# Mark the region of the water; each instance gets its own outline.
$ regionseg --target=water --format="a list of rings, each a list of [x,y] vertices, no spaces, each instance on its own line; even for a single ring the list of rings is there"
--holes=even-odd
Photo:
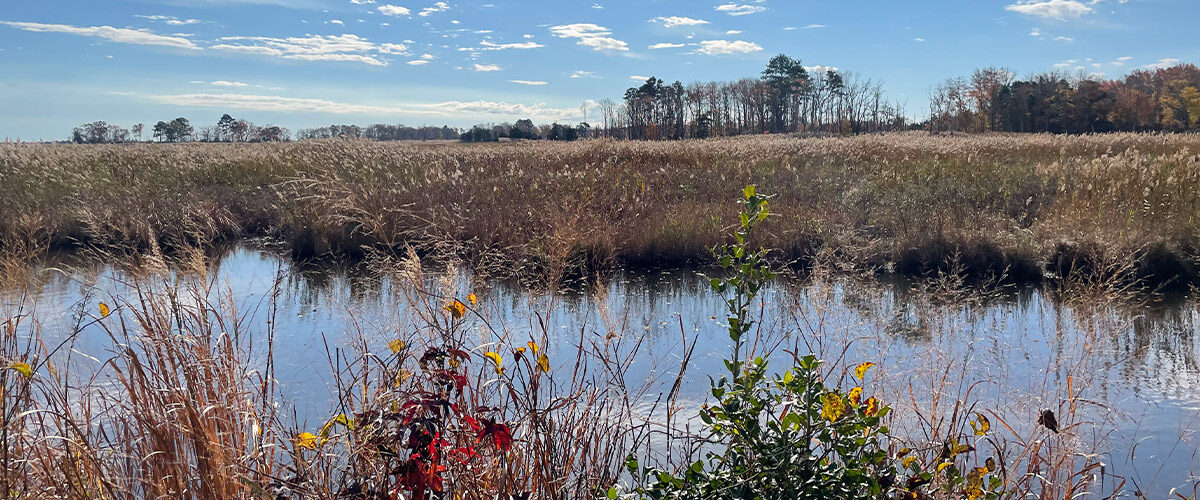
[[[1200,352],[1197,332],[1200,309],[1195,299],[1183,298],[1143,305],[1065,305],[1036,289],[1013,290],[984,299],[940,301],[909,284],[832,278],[811,280],[783,279],[762,294],[759,346],[781,371],[793,354],[815,353],[830,361],[833,375],[850,384],[843,368],[865,360],[879,363],[865,385],[866,392],[893,404],[896,410],[895,433],[914,432],[921,427],[913,405],[928,416],[936,399],[942,414],[959,398],[975,403],[975,409],[990,412],[999,435],[1011,435],[998,420],[1024,439],[1040,439],[1098,455],[1108,470],[1127,479],[1127,494],[1139,489],[1152,498],[1164,498],[1174,487],[1189,495],[1200,464],[1200,437]],[[476,291],[494,331],[503,333],[514,346],[533,339],[544,345],[556,367],[569,364],[578,345],[605,346],[623,337],[624,354],[639,336],[646,336],[628,376],[651,400],[671,387],[687,347],[696,344],[680,390],[680,403],[695,408],[706,399],[709,375],[719,376],[731,344],[724,329],[722,298],[709,291],[706,277],[693,270],[619,275],[598,289],[546,295],[504,282],[475,283],[460,277],[455,283],[460,296]],[[207,279],[232,296],[250,334],[261,334],[274,316],[278,374],[289,409],[307,427],[329,416],[333,391],[332,355],[361,333],[374,348],[386,350],[387,341],[414,327],[399,296],[402,286],[359,267],[298,267],[268,252],[240,247],[212,262]],[[71,330],[75,310],[94,310],[97,302],[130,293],[122,273],[109,268],[85,267],[68,272],[40,271],[24,295],[15,289],[2,294],[5,314],[23,299],[50,341]],[[98,368],[111,354],[111,341],[96,328],[87,328],[76,339],[70,361],[76,369]],[[1036,412],[1045,407],[1065,415],[1068,392],[1078,394],[1074,425],[1058,436],[1036,430]],[[480,333],[481,342],[495,341],[494,334]],[[549,337],[542,340],[542,323]]]

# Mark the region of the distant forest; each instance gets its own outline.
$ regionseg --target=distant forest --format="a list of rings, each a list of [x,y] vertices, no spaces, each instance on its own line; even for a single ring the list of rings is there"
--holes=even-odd
[[[650,77],[643,84],[627,89],[621,101],[605,99],[598,103],[600,121],[593,127],[590,123],[537,125],[527,118],[511,123],[480,125],[462,131],[447,126],[341,125],[298,130],[293,136],[285,129],[274,125],[260,126],[224,114],[215,125],[194,128],[185,117],[156,123],[148,137],[154,141],[251,142],[343,138],[378,140],[460,140],[468,143],[507,140],[571,140],[593,137],[650,140],[665,140],[772,133],[843,135],[902,130],[926,130],[932,133],[952,132],[1097,133],[1120,131],[1137,132],[1200,132],[1200,69],[1192,64],[1134,71],[1120,79],[1108,80],[1050,72],[1018,80],[1013,71],[1001,68],[978,69],[969,77],[952,78],[930,89],[927,120],[911,123],[903,103],[887,99],[881,83],[832,68],[804,66],[801,60],[781,54],[772,58],[759,76],[731,82],[696,82],[686,85]],[[75,127],[70,140],[79,143],[115,143],[143,141],[143,124],[127,129],[100,121]]]

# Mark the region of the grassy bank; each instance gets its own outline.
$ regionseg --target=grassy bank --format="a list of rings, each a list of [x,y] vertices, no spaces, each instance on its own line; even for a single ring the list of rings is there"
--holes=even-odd
[[[945,137],[909,134],[820,139],[757,137],[665,143],[592,141],[568,144],[547,142],[473,146],[331,141],[284,144],[209,144],[90,146],[0,145],[0,181],[7,193],[0,201],[0,246],[7,255],[27,258],[65,247],[144,251],[208,245],[249,235],[273,237],[301,257],[397,250],[408,243],[426,257],[455,257],[480,270],[498,273],[586,273],[611,265],[652,265],[706,260],[734,214],[729,202],[731,188],[751,183],[776,194],[772,212],[783,213],[758,240],[801,264],[821,260],[922,276],[954,267],[976,277],[1002,276],[1019,282],[1092,275],[1176,287],[1197,283],[1200,251],[1200,136],[1131,134],[1079,137],[1036,135]]]

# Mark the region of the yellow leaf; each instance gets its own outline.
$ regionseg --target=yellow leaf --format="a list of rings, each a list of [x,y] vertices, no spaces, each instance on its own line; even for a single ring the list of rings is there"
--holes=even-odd
[[[973,446],[963,443],[965,444],[959,444],[954,446],[952,450],[952,454],[955,455],[969,452],[974,450]]]
[[[502,358],[498,353],[494,352],[487,352],[483,355],[494,363],[497,374],[503,374],[502,362]]]
[[[864,410],[864,414],[867,416],[873,416],[878,413],[878,403],[875,397],[869,397],[866,402],[866,407]]]
[[[986,416],[981,413],[976,413],[977,418],[977,422],[971,422],[971,426],[976,436],[983,436],[987,434],[990,429],[990,422]]]
[[[970,500],[976,500],[983,497],[984,493],[980,487],[967,487],[964,491],[966,498]]]
[[[846,405],[844,400],[841,395],[834,392],[824,394],[823,399],[821,417],[826,419],[831,422],[835,422],[843,416],[846,410]]]
[[[477,296],[473,293],[470,293],[467,298],[471,304],[472,305],[476,305],[478,300]]]
[[[18,361],[15,361],[10,364],[9,368],[20,373],[22,375],[27,378],[33,378],[33,371],[30,365],[26,363]]]
[[[298,435],[296,443],[297,447],[302,449],[307,448],[307,449],[316,450],[320,443],[319,437],[309,432],[305,432]]]
[[[852,405],[857,406],[861,405],[861,396],[863,391],[862,387],[855,387],[850,390],[849,395],[849,399]]]
[[[903,459],[902,462],[903,467],[908,468],[912,468],[913,465],[916,461],[917,460],[915,456],[910,456],[908,457]]]
[[[865,362],[860,364],[855,367],[855,375],[859,380],[863,380],[867,372],[871,367],[875,366],[875,363],[869,362]]]
[[[465,304],[460,301],[456,299],[448,303],[444,308],[451,314],[454,319],[459,319],[463,317],[466,312],[466,308]]]
[[[948,467],[949,467],[953,464],[950,462],[945,462],[940,464],[939,464],[937,468],[937,472],[941,472]]]
[[[530,340],[527,344],[532,352],[536,355],[539,351],[539,348],[537,344],[531,341]]]
[[[906,447],[899,450],[896,455],[897,458],[901,458],[904,457],[910,453],[911,453],[912,449],[907,447]]]
[[[99,311],[102,319],[106,317],[111,313],[109,306],[103,302],[99,302]]]
[[[549,361],[547,356],[544,354],[538,355],[537,365],[541,369],[543,373],[548,373],[550,369]]]
[[[397,339],[389,342],[388,346],[391,352],[395,354],[405,349],[406,345],[404,341]]]

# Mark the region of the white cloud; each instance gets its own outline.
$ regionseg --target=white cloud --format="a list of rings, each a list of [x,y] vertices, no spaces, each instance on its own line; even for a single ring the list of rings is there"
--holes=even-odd
[[[915,40],[913,41],[920,42],[924,42],[927,40],[924,38],[918,37],[913,39]]]
[[[210,85],[216,86],[233,87],[247,87],[250,85],[242,82],[234,81],[227,81],[220,80],[216,81],[210,82]]]
[[[331,24],[344,25],[344,22],[340,20],[336,19],[334,19],[327,22]]]
[[[570,75],[570,78],[599,78],[594,72],[589,71],[577,70]]]
[[[119,28],[104,26],[84,27],[59,24],[45,24],[41,23],[0,21],[0,24],[8,25],[21,30],[35,32],[52,32],[95,37],[116,43],[121,43],[179,48],[193,50],[202,50],[195,43],[184,37],[158,35],[148,30]]]
[[[553,26],[549,28],[553,35],[560,38],[573,38],[578,39],[577,45],[586,46],[598,51],[628,51],[627,43],[607,36],[612,34],[608,28],[590,23],[577,23],[573,24]]]
[[[1024,0],[1005,6],[1006,10],[1023,14],[1064,21],[1081,17],[1094,11],[1091,7],[1077,0]]]
[[[706,40],[700,42],[700,48],[696,50],[697,53],[708,55],[721,55],[742,54],[763,51],[762,47],[756,43],[744,41]]]
[[[805,70],[814,73],[825,73],[831,71],[836,72],[840,69],[837,67],[818,65],[813,66],[804,66]]]
[[[1040,37],[1043,35],[1040,31],[1040,29],[1035,27],[1036,28],[1033,28],[1029,34],[1029,36],[1036,37]]]
[[[407,45],[390,43],[376,44],[356,35],[345,34],[327,36],[315,35],[284,38],[235,36],[219,38],[222,43],[210,47],[211,49],[232,52],[270,56],[293,60],[312,61],[334,61],[357,62],[377,66],[388,66],[388,61],[379,55],[408,55]]]
[[[810,24],[805,26],[801,29],[820,29],[828,27],[826,26],[828,25],[820,24]]]
[[[517,80],[516,80],[509,80],[509,82],[517,84],[534,86],[538,86],[547,85],[548,82],[542,81]]]
[[[685,46],[685,44],[679,43],[657,43],[647,47],[650,49],[680,48]]]
[[[425,53],[418,57],[423,60],[432,60],[436,58],[433,54]]]
[[[651,77],[636,75],[631,75],[629,79],[640,82],[645,82]]]
[[[1144,68],[1149,69],[1164,69],[1173,66],[1177,65],[1182,61],[1177,58],[1163,58],[1152,64],[1145,65]]]
[[[1076,40],[1072,37],[1064,36],[1058,36],[1054,38],[1054,41],[1064,42],[1071,43],[1075,41]]]
[[[500,66],[493,64],[474,64],[474,71],[479,72],[490,72],[499,71],[502,69]]]
[[[361,5],[368,4],[373,4],[377,2],[374,0],[349,0],[351,4]]]
[[[422,65],[429,64],[430,61],[425,59],[419,59],[417,60],[412,60],[407,62],[408,65],[417,66]]]
[[[146,19],[153,21],[161,21],[168,25],[178,26],[181,25],[187,25],[200,23],[202,21],[195,19],[180,19],[174,16],[156,15],[135,15],[134,17]]]
[[[696,26],[710,23],[706,20],[676,16],[661,16],[651,19],[650,22],[661,23],[664,28],[672,28],[678,26]]]
[[[744,32],[741,30],[729,30],[725,33],[731,35],[737,34],[741,34]]]
[[[154,95],[145,96],[149,100],[169,105],[274,112],[301,112],[346,115],[413,115],[451,117],[460,117],[464,115],[479,117],[483,116],[528,117],[536,120],[579,119],[579,108],[553,108],[541,103],[531,105],[486,101],[463,102],[455,101],[421,104],[387,104],[379,105],[338,102],[318,99],[292,98],[288,97],[244,94],[204,94]]]
[[[715,11],[727,13],[727,14],[733,16],[738,16],[758,13],[766,10],[766,8],[758,5],[753,5],[732,3],[728,3],[715,7]]]
[[[497,44],[486,40],[481,42],[479,47],[462,47],[457,50],[462,51],[468,51],[472,52],[479,51],[494,51],[514,49],[525,50],[540,48],[545,46],[532,41],[524,42],[501,44]]]
[[[401,6],[384,4],[377,7],[377,9],[381,14],[391,16],[407,16],[412,12],[407,8]]]
[[[419,16],[426,17],[438,12],[442,12],[449,9],[449,5],[445,2],[439,1],[440,2],[435,2],[432,6],[424,8],[418,15]]]

